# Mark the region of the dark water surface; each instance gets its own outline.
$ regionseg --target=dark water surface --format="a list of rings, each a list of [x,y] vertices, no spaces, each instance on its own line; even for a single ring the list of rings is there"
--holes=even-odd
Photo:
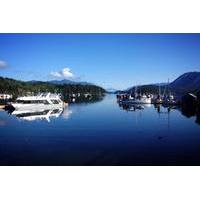
[[[34,120],[34,118],[28,120],[22,119],[22,115],[17,116],[9,114],[5,111],[0,111],[0,165],[83,165],[200,165],[200,133],[199,116],[193,116],[175,108],[170,109],[162,107],[160,109],[153,106],[135,109],[132,107],[120,107],[116,102],[115,95],[107,95],[102,101],[90,104],[75,104],[71,105],[62,112],[58,116]]]

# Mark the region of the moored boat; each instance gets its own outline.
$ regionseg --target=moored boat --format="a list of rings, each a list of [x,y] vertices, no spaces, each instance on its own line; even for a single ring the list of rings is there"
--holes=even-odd
[[[148,94],[143,94],[140,92],[139,94],[137,91],[137,87],[135,87],[135,89],[134,93],[130,94],[127,94],[117,95],[118,102],[119,102],[127,104],[127,103],[132,104],[151,104],[152,102],[152,96]]]
[[[160,84],[159,85],[159,89],[157,97],[153,99],[153,103],[156,104],[162,104],[163,103],[163,99],[161,95],[161,91]]]
[[[166,105],[175,105],[179,104],[178,100],[176,100],[174,96],[170,94],[171,95],[169,95],[163,99],[163,104]]]
[[[63,102],[58,94],[44,93],[43,93],[36,96],[30,96],[18,97],[16,100],[16,102],[12,102],[11,105],[16,110],[39,110],[43,109],[47,110],[50,109],[54,109],[61,108],[65,106],[65,103]]]
[[[147,95],[138,95],[134,97],[130,96],[129,99],[125,100],[125,103],[136,104],[151,104],[151,97]]]

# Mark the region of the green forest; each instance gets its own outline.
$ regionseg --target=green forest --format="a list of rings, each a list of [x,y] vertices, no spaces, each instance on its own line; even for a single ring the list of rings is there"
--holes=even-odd
[[[183,95],[190,92],[196,94],[200,91],[200,90],[196,89],[192,89],[185,87],[173,87],[166,85],[164,86],[160,86],[160,94],[168,94],[170,93],[174,95]],[[143,85],[139,87],[137,87],[137,92],[141,93],[154,94],[158,94],[159,92],[159,86],[155,85]],[[126,91],[126,92],[130,93],[134,93],[135,89],[135,87],[133,87]]]
[[[94,96],[103,96],[106,91],[101,87],[94,85],[83,85],[76,83],[78,84],[70,84],[58,85],[46,82],[26,82],[12,79],[8,78],[0,77],[0,93],[3,93],[12,94],[14,98],[25,95],[29,94],[33,94],[35,95],[42,92],[60,93],[64,96],[64,100],[70,98],[72,94],[78,94],[78,93],[82,96],[88,93]]]

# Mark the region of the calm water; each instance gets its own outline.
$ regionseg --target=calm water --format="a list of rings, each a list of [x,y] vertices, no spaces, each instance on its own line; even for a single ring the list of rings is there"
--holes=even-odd
[[[183,115],[180,109],[175,108],[171,109],[161,107],[160,110],[153,106],[135,109],[132,107],[120,107],[116,102],[115,95],[107,95],[102,101],[90,104],[75,104],[71,105],[63,111],[54,111],[54,113],[42,113],[50,116],[41,119],[23,115],[16,116],[0,110],[0,165],[200,165],[200,133],[199,116],[188,117],[193,113],[187,113]],[[26,120],[21,117],[27,117]]]

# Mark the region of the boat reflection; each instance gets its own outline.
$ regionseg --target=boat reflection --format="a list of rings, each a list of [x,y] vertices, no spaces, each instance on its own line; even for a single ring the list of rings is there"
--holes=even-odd
[[[191,108],[185,107],[183,106],[181,109],[181,111],[182,115],[183,115],[188,118],[195,117],[196,117],[196,118],[195,122],[200,125],[200,108],[194,107],[189,107]]]
[[[68,120],[69,119],[73,112],[69,107],[66,107],[63,111],[62,116],[64,119]]]
[[[40,111],[32,110],[33,111],[27,110],[19,111],[15,110],[9,114],[13,115],[22,120],[28,121],[45,120],[48,122],[52,121],[51,120],[51,118],[57,118],[62,116],[63,118],[68,119],[72,113],[72,111],[68,108],[58,108],[60,109],[44,110],[38,110]]]
[[[119,107],[127,111],[131,111],[144,110],[142,109],[148,108],[152,106],[151,104],[132,104],[126,103],[128,104],[124,103],[119,103],[119,105],[118,103]]]
[[[29,111],[31,110],[25,111],[27,110],[20,111],[14,110],[11,114],[11,115],[15,115],[17,118],[28,121],[42,120],[46,120],[46,121],[50,122],[50,118],[53,117],[58,118],[61,114],[63,111],[63,109],[56,109],[52,110],[48,110],[34,111]]]
[[[158,113],[170,113],[171,110],[176,109],[180,109],[180,107],[176,105],[166,105],[154,104],[154,107]]]
[[[139,104],[123,104],[119,103],[118,106],[124,110],[129,111],[133,111],[135,112],[139,110],[143,110],[149,107],[154,106],[154,107],[158,114],[171,114],[169,113],[173,110],[177,110],[180,111],[182,115],[188,118],[192,117],[196,117],[195,123],[196,122],[199,126],[200,124],[200,109],[198,109],[195,107],[189,107],[191,108],[175,105],[162,105],[158,104],[150,105],[143,104],[145,105]]]

